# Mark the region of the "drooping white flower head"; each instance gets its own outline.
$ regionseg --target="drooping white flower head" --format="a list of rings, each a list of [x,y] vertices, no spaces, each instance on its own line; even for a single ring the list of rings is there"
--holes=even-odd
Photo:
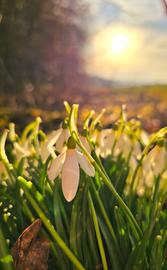
[[[128,134],[122,133],[119,137],[115,147],[114,156],[116,156],[120,154],[121,152],[124,158],[127,158],[131,150],[132,144],[131,140],[130,139],[127,135]]]
[[[19,160],[24,157],[28,157],[36,154],[36,151],[39,151],[35,148],[39,148],[33,142],[35,137],[36,138],[39,131],[39,126],[41,122],[41,118],[39,117],[37,117],[35,121],[26,126],[22,134],[21,138],[19,138],[15,132],[15,127],[13,123],[10,123],[9,127],[10,129],[9,137],[13,144],[13,152],[16,158],[16,160]]]
[[[49,156],[50,154],[54,160],[54,158],[56,158],[55,150],[55,146],[54,146],[59,137],[61,133],[61,132],[60,128],[59,130],[51,132],[47,137],[45,141],[41,143],[40,151],[40,155],[42,159],[43,162],[45,162]]]
[[[57,176],[61,174],[62,182],[62,189],[65,199],[69,202],[73,200],[75,196],[78,189],[79,183],[80,172],[79,165],[84,170],[86,174],[93,177],[95,175],[95,171],[94,168],[83,153],[79,152],[76,148],[75,140],[71,137],[69,137],[67,146],[60,155],[57,156],[53,161],[49,169],[48,170],[48,175],[49,179],[53,181]]]
[[[155,176],[157,176],[162,173],[166,168],[167,170],[167,152],[164,146],[162,146],[156,145],[148,154],[144,159],[143,162],[143,169],[145,174],[148,174],[149,171],[152,171]]]
[[[98,150],[97,150],[100,155],[104,158],[105,158],[109,155],[111,154],[112,148],[115,141],[115,134],[113,130],[111,129],[105,129],[101,131],[98,138]]]
[[[19,141],[21,142],[14,142],[13,145],[13,153],[15,156],[16,160],[19,160],[23,158],[23,157],[27,157],[31,156],[35,154],[35,150],[33,145],[31,141],[32,140],[27,139],[27,140],[23,142]]]
[[[60,153],[62,152],[65,142],[67,142],[68,139],[70,135],[67,127],[67,123],[64,121],[62,125],[62,127],[55,131],[54,131],[49,135],[48,136],[45,142],[42,143],[40,150],[40,154],[43,161],[45,162],[49,156],[50,154],[54,160],[56,157],[56,155],[55,151],[59,152]]]
[[[67,139],[71,136],[70,135],[68,128],[68,121],[69,120],[65,119],[62,124],[62,126],[59,130],[59,132],[60,134],[55,143],[55,148],[57,152],[61,153],[64,147],[64,144],[69,140]]]

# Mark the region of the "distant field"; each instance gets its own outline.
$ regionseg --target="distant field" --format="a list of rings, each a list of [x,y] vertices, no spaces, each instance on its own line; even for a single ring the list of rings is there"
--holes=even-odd
[[[62,118],[63,100],[66,99],[70,102],[79,103],[82,111],[81,115],[85,115],[88,109],[92,109],[98,111],[105,107],[106,109],[105,125],[109,125],[118,118],[122,104],[126,104],[129,118],[136,117],[140,118],[144,126],[147,130],[152,132],[157,130],[161,127],[167,125],[167,85],[155,85],[149,86],[123,88],[115,88],[111,89],[107,88],[96,88],[92,87],[91,89],[84,92],[73,93],[69,93],[63,96],[51,89],[45,89],[44,87],[39,92],[33,93],[27,93],[19,95],[0,95],[0,128],[6,126],[9,121],[17,122],[21,127],[27,123],[28,121],[37,116],[41,116],[47,128],[49,129],[58,124]]]
[[[167,125],[167,85],[154,85],[152,86],[132,87],[128,88],[102,89],[98,90],[98,95],[96,91],[92,91],[91,102],[96,108],[101,107],[106,107],[108,113],[108,117],[107,121],[110,122],[114,121],[118,116],[122,104],[126,104],[129,117],[140,117],[145,128],[151,131],[154,131],[163,126]]]

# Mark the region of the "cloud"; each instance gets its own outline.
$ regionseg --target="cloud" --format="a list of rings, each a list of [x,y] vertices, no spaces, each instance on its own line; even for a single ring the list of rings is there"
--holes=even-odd
[[[120,22],[124,23],[128,25],[139,25],[149,27],[156,27],[159,29],[165,29],[167,26],[167,18],[165,13],[163,4],[161,0],[130,0],[132,1],[126,0],[87,0],[90,4],[90,14],[92,17],[92,29],[94,26],[97,30],[97,24],[99,28],[100,28],[107,24],[111,23]]]
[[[132,22],[135,23],[134,18],[135,17],[137,22],[138,21],[149,20],[153,20],[153,21],[157,20],[162,16],[163,10],[163,6],[161,2],[161,0],[157,1],[158,0],[134,0],[130,1],[126,0],[111,0],[113,1],[108,0],[108,2],[114,3],[118,5],[120,9],[120,12],[130,14],[132,15]]]

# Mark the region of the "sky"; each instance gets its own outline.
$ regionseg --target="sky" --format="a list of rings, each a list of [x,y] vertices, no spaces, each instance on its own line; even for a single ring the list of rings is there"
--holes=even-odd
[[[122,82],[133,83],[167,83],[167,16],[163,5],[162,0],[85,0],[90,4],[90,8],[88,20],[88,27],[89,37],[86,46],[84,50],[86,71],[91,75]],[[119,36],[123,37],[128,40],[121,53],[117,50],[116,54],[113,48],[113,39]],[[118,42],[124,42],[124,40],[118,39],[116,45],[120,46]]]

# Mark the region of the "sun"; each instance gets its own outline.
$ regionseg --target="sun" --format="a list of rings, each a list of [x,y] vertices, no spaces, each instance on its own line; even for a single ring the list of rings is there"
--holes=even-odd
[[[124,34],[116,34],[112,36],[111,41],[111,46],[112,54],[115,55],[120,55],[126,53],[126,51],[127,51],[130,44],[130,41],[128,35]]]

